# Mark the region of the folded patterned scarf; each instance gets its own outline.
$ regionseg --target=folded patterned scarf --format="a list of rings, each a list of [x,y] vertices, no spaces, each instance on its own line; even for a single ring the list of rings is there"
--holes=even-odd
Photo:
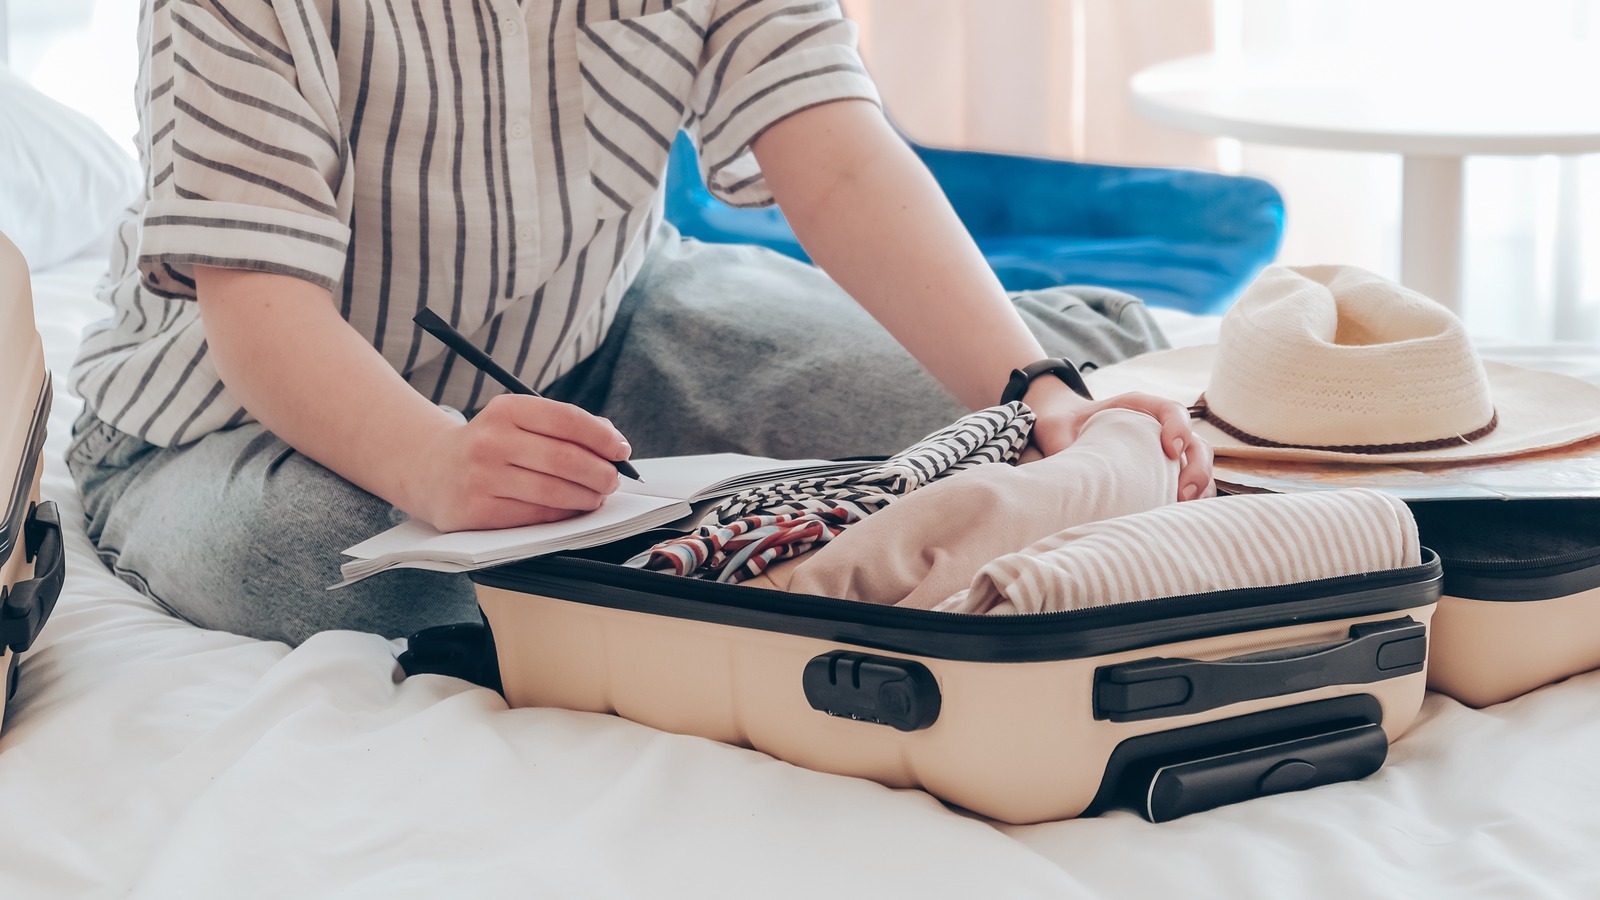
[[[943,477],[981,464],[1013,462],[1027,445],[1035,417],[1020,401],[974,412],[881,463],[856,472],[822,477],[795,478],[757,487],[730,496],[709,513],[716,523],[702,526],[689,535],[665,541],[627,561],[626,565],[735,583],[761,573],[772,561],[799,555],[839,534],[845,527],[888,505],[895,499]]]

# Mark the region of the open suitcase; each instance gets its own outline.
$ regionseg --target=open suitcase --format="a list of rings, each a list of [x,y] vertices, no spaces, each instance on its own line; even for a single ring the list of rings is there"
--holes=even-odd
[[[402,661],[408,672],[463,674],[501,689],[510,704],[613,713],[656,728],[751,747],[805,767],[926,790],[941,799],[1002,821],[1030,824],[1130,805],[1157,822],[1234,801],[1370,775],[1418,713],[1424,691],[1427,630],[1439,592],[1439,562],[1426,550],[1422,566],[1271,588],[1243,589],[1028,616],[983,616],[921,611],[691,579],[616,564],[660,536],[644,535],[621,543],[472,573],[488,628],[456,625],[419,634]]]
[[[1429,670],[1429,686],[1475,708],[1492,705],[1579,673],[1600,668],[1600,502],[1591,499],[1424,501],[1410,504],[1424,543],[1439,552],[1444,569],[1443,595],[1434,622],[1435,633]]]
[[[45,366],[41,342],[34,325],[28,271],[20,252],[0,235],[0,671],[4,671],[5,691],[0,697],[0,724],[3,728],[5,703],[15,692],[19,654],[28,650],[57,600],[64,572],[61,529],[53,502],[39,503],[41,453],[52,395],[51,379]]]

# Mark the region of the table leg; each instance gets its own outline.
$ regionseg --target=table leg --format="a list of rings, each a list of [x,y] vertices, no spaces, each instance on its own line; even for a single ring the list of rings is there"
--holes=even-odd
[[[1593,339],[1595,322],[1592,309],[1582,303],[1583,293],[1584,260],[1582,250],[1582,210],[1581,157],[1563,155],[1559,160],[1554,237],[1554,274],[1551,291],[1554,301],[1553,336],[1560,339]]]
[[[1461,310],[1464,160],[1459,157],[1405,156],[1403,168],[1401,282],[1459,314]]]

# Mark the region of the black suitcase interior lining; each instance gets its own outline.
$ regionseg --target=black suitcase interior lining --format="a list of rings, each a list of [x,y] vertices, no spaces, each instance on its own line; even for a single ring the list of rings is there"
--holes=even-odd
[[[1444,571],[1443,592],[1450,596],[1487,601],[1536,601],[1571,595],[1600,587],[1600,499],[1457,500],[1410,503],[1423,543],[1438,552]]]

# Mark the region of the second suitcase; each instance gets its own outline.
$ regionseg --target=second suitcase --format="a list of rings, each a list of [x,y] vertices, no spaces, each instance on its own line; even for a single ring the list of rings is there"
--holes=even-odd
[[[1439,553],[1444,569],[1443,595],[1436,618],[1429,686],[1471,706],[1482,707],[1508,700],[1550,683],[1600,667],[1600,502],[1592,499],[1438,501],[1411,504],[1423,541]]]

